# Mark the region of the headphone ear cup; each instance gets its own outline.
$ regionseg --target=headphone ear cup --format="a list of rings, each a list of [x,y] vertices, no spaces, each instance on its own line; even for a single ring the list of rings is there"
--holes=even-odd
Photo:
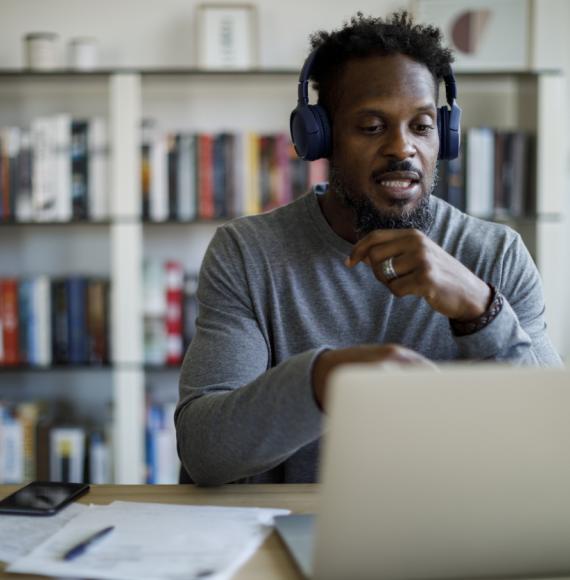
[[[437,126],[439,138],[439,146],[438,159],[448,159],[449,149],[449,128],[448,119],[449,111],[447,107],[443,106],[438,109],[437,118]]]
[[[299,105],[292,113],[290,119],[290,130],[293,143],[296,151],[300,158],[308,161],[312,161],[328,155],[330,150],[330,126],[327,114],[323,107],[316,105]]]

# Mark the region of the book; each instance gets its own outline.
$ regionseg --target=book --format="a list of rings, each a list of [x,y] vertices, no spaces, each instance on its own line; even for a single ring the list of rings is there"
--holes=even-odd
[[[150,152],[150,193],[149,214],[151,221],[167,221],[169,214],[168,191],[167,144],[165,135],[158,134],[153,137]]]
[[[183,348],[183,298],[184,274],[183,267],[180,262],[169,260],[164,264],[165,273],[166,311],[165,319],[166,341],[166,364],[173,365],[179,365],[182,361],[184,353]]]
[[[4,278],[0,280],[0,318],[2,322],[3,365],[16,365],[20,363],[19,317],[18,306],[18,281],[13,278]]]
[[[13,407],[0,403],[0,483],[7,484],[18,484],[24,481],[24,437],[22,425],[15,415]]]
[[[198,216],[202,219],[211,219],[215,217],[213,171],[213,149],[214,139],[211,134],[202,133],[198,137],[197,173],[198,175]]]
[[[52,331],[52,359],[54,364],[67,364],[70,359],[70,338],[69,333],[70,329],[69,318],[69,302],[68,285],[66,279],[53,279],[51,283],[51,309]]]
[[[88,218],[89,214],[89,145],[88,141],[89,127],[89,121],[82,119],[80,120],[76,119],[71,122],[71,190],[72,218],[75,220],[84,220]]]
[[[18,404],[16,408],[16,416],[21,425],[22,431],[23,476],[23,481],[31,481],[36,479],[37,453],[37,447],[36,432],[41,410],[40,404],[36,402],[24,402]]]
[[[175,134],[170,133],[166,135],[167,149],[167,163],[168,197],[168,219],[175,220],[177,219],[178,200],[178,168],[179,146],[179,136]]]
[[[109,285],[108,281],[100,279],[89,279],[87,282],[86,295],[86,302],[87,310],[86,315],[87,347],[87,361],[91,364],[106,364],[109,360],[109,321],[108,317],[109,309]]]
[[[110,212],[110,207],[108,159],[109,155],[108,146],[107,124],[104,118],[100,117],[94,117],[88,120],[88,167],[87,171],[88,179],[88,195],[87,206],[88,216],[90,220],[97,221],[108,219]]]
[[[71,220],[73,216],[72,193],[71,181],[72,171],[71,149],[72,129],[72,120],[69,114],[60,114],[52,116],[48,120],[48,135],[51,151],[52,165],[48,166],[48,171],[54,171],[52,186],[55,203],[55,220],[66,222]]]
[[[177,171],[178,189],[176,216],[180,221],[191,221],[196,219],[196,136],[191,134],[179,134]]]
[[[87,279],[79,276],[73,276],[66,279],[67,308],[68,336],[68,362],[71,364],[83,364],[88,362],[89,356],[89,351],[87,321],[87,307],[86,303],[87,293]]]
[[[100,430],[96,430],[89,434],[88,443],[88,474],[87,481],[94,484],[108,484],[112,482],[112,471],[111,466],[112,460],[110,447],[105,438],[104,432]]]
[[[86,438],[84,429],[80,427],[61,427],[53,427],[50,432],[50,480],[56,481],[80,483],[84,481],[85,461],[85,446]]]
[[[51,282],[47,275],[41,275],[32,279],[32,304],[30,322],[30,330],[32,349],[29,355],[29,360],[30,364],[41,366],[49,366],[52,361],[52,346],[51,293]]]
[[[24,222],[33,220],[33,202],[32,198],[33,184],[33,158],[31,133],[29,129],[21,129],[20,134],[20,147],[18,157],[18,188],[16,196],[15,209],[15,216],[17,221]]]

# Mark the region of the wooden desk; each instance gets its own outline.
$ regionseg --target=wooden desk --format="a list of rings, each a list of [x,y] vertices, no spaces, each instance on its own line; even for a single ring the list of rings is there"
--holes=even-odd
[[[115,500],[198,505],[241,506],[285,508],[297,513],[314,513],[317,509],[318,485],[230,485],[217,488],[199,488],[189,485],[93,485],[90,492],[78,500],[81,503],[108,504]],[[280,539],[273,532],[259,550],[239,571],[235,576],[235,580],[299,580],[301,577],[282,545]],[[0,562],[0,580],[8,579],[13,580],[40,579],[46,577],[18,574],[10,574],[3,572],[5,566]],[[0,498],[7,496],[19,487],[3,485],[0,489]]]

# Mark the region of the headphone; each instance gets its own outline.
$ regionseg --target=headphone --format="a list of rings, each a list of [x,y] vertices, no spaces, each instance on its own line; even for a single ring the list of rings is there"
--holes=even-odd
[[[292,112],[290,118],[290,127],[291,137],[296,151],[299,157],[307,161],[311,161],[330,156],[331,150],[331,128],[326,110],[320,105],[310,105],[308,97],[308,86],[311,67],[319,49],[315,49],[307,58],[300,73],[298,84],[298,99],[297,106]],[[437,127],[440,145],[438,155],[438,159],[454,159],[458,157],[460,147],[461,133],[460,123],[461,117],[461,109],[456,102],[457,95],[456,82],[451,65],[449,71],[443,78],[445,86],[447,105],[437,109]]]

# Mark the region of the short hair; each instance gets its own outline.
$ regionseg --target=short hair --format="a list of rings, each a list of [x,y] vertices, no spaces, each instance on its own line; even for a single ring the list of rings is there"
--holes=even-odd
[[[332,114],[334,83],[342,72],[345,64],[352,59],[373,56],[385,56],[402,54],[426,66],[433,76],[436,90],[436,100],[440,81],[449,73],[453,57],[451,50],[442,46],[443,35],[439,28],[431,25],[415,24],[410,14],[403,10],[394,13],[384,20],[378,17],[364,16],[360,11],[339,29],[329,32],[321,30],[311,35],[311,46],[313,51],[318,50],[311,68],[310,79],[319,96],[319,103]]]

